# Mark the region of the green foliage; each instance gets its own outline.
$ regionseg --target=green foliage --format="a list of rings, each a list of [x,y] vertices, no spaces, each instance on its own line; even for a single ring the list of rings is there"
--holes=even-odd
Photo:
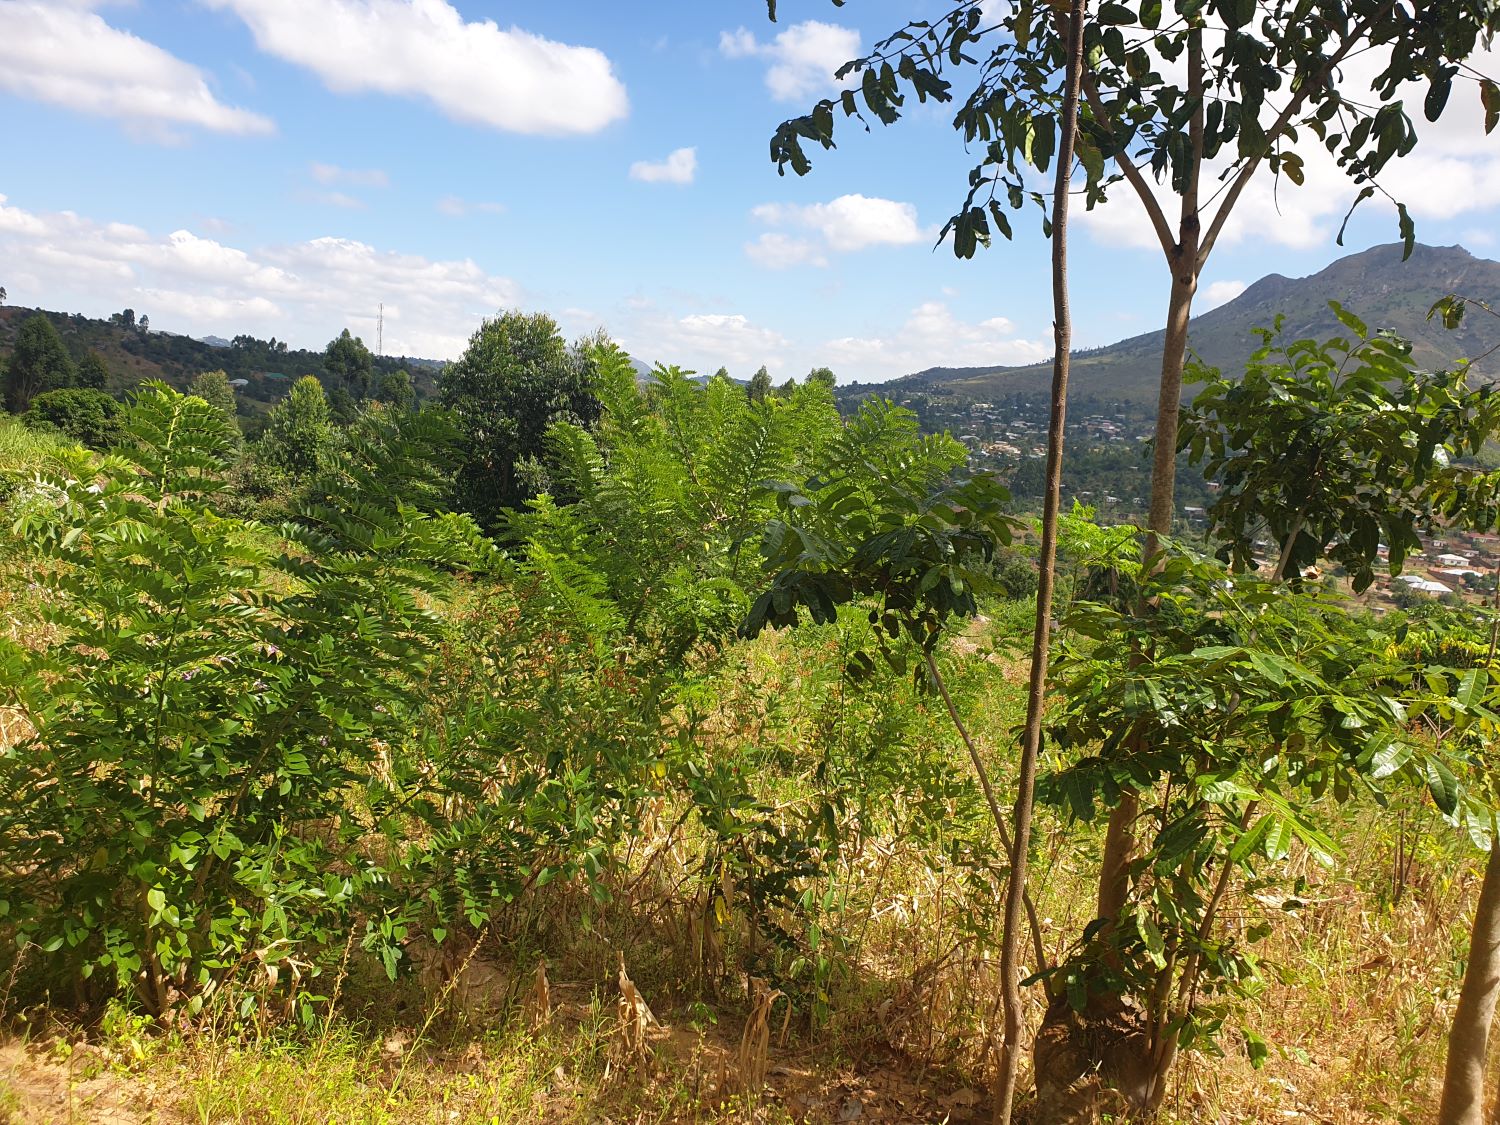
[[[887,644],[905,634],[917,647],[930,652],[947,617],[976,612],[975,585],[987,572],[999,546],[1009,541],[1014,524],[1002,511],[1008,495],[991,475],[955,476],[966,459],[962,447],[949,436],[919,436],[914,415],[887,402],[868,400],[824,451],[816,472],[803,485],[776,484],[781,513],[767,525],[762,548],[776,579],[754,604],[744,626],[747,633],[797,624],[804,609],[814,622],[832,622],[843,604],[874,599],[869,618],[881,626],[875,637],[888,661],[901,662],[901,652]],[[870,657],[860,656],[856,662],[868,672]]]
[[[1466,365],[1452,372],[1424,373],[1413,368],[1407,342],[1370,332],[1355,315],[1334,304],[1352,339],[1282,341],[1280,317],[1274,330],[1261,330],[1262,343],[1242,378],[1231,380],[1212,370],[1195,373],[1206,385],[1183,416],[1178,445],[1223,487],[1207,511],[1213,528],[1238,570],[1255,569],[1254,539],[1268,533],[1282,558],[1273,565],[1274,577],[1293,576],[1326,555],[1348,569],[1357,593],[1372,583],[1379,544],[1388,543],[1391,572],[1398,573],[1407,554],[1422,547],[1418,532],[1442,515],[1476,508],[1492,512],[1494,487],[1487,475],[1458,463],[1477,454],[1500,423],[1500,400],[1489,386],[1471,389]]]
[[[1110,158],[1124,155],[1181,194],[1197,180],[1202,160],[1228,159],[1239,170],[1261,167],[1297,186],[1305,179],[1297,141],[1321,143],[1360,189],[1355,204],[1375,194],[1374,181],[1389,161],[1412,151],[1417,132],[1396,92],[1408,81],[1427,85],[1424,116],[1438,121],[1464,60],[1500,27],[1500,13],[1492,5],[1420,0],[1411,11],[1383,0],[1315,0],[1259,6],[1249,0],[1213,3],[1131,0],[1103,4],[1089,21],[1085,34],[1087,114],[1077,146],[1088,204],[1097,204],[1120,175]],[[1029,171],[1046,172],[1057,147],[1066,30],[1049,5],[1020,4],[997,13],[976,0],[962,0],[939,18],[911,22],[838,70],[848,88],[780,126],[770,143],[772,160],[802,176],[812,167],[803,142],[833,148],[837,115],[891,125],[909,111],[907,100],[954,102],[953,79],[971,75],[974,84],[952,117],[966,144],[985,154],[970,173],[965,203],[944,228],[956,255],[967,258],[995,235],[1012,236],[1007,212],[1044,199],[1030,186]],[[1345,56],[1375,46],[1382,49],[1382,70],[1367,87],[1337,65]],[[1187,88],[1183,58],[1201,51],[1211,56],[1201,94]],[[1401,234],[1409,255],[1414,235],[1406,206],[1398,205]],[[1201,147],[1187,142],[1189,124],[1200,111]],[[1493,82],[1479,87],[1486,114],[1496,101]]]
[[[34,428],[51,427],[93,449],[102,450],[114,445],[120,438],[119,421],[120,405],[113,397],[100,390],[80,388],[66,388],[43,392],[33,397],[23,417],[24,423]]]
[[[566,507],[546,497],[510,523],[512,533],[526,542],[528,559],[565,595],[572,611],[592,620],[596,632],[646,638],[673,660],[700,637],[731,631],[745,610],[759,568],[745,564],[742,549],[776,510],[775,494],[767,481],[812,472],[839,429],[838,415],[827,388],[806,386],[789,397],[751,401],[739,386],[719,376],[701,385],[676,368],[658,368],[646,393],[637,388],[634,367],[624,352],[612,346],[594,351],[594,391],[604,408],[596,434],[572,423],[557,423],[549,434],[555,486]]]
[[[547,428],[562,420],[587,428],[598,418],[599,406],[592,392],[588,357],[581,348],[568,348],[550,316],[512,311],[486,321],[472,337],[462,357],[444,370],[439,383],[439,401],[453,413],[464,439],[465,460],[456,477],[458,504],[488,528],[498,526],[506,509],[516,509],[546,487],[542,466]]]
[[[325,468],[332,458],[336,445],[336,434],[332,424],[329,402],[320,383],[313,376],[305,376],[294,383],[288,396],[271,410],[265,429],[255,447],[255,457],[260,463],[297,481],[305,480]]]
[[[110,375],[107,363],[97,352],[89,350],[77,366],[76,382],[79,387],[96,390],[106,390]]]
[[[320,522],[271,529],[218,516],[211,505],[234,447],[229,424],[218,409],[157,384],[143,390],[124,418],[130,441],[98,463],[79,453],[41,479],[51,502],[26,509],[21,534],[43,559],[47,622],[57,639],[44,649],[0,641],[4,702],[28,718],[36,734],[0,754],[0,783],[9,797],[0,816],[0,910],[39,963],[61,977],[93,979],[159,1013],[239,972],[289,984],[309,971],[327,943],[347,932],[361,903],[383,882],[379,867],[358,849],[368,830],[358,794],[379,767],[382,746],[402,743],[426,700],[422,685],[442,636],[420,599],[439,587],[432,564],[454,565],[469,554],[473,531],[402,508],[386,509],[377,527],[366,509],[324,505]]]
[[[1136,996],[1153,1021],[1154,1042],[1173,1034],[1184,1047],[1211,1041],[1229,1011],[1228,998],[1254,995],[1259,967],[1249,945],[1266,931],[1224,936],[1213,924],[1232,882],[1267,887],[1265,868],[1286,860],[1295,844],[1326,864],[1336,851],[1324,828],[1327,801],[1343,802],[1394,783],[1453,778],[1443,755],[1414,736],[1410,719],[1450,689],[1444,679],[1415,682],[1381,635],[1350,619],[1342,600],[1230,574],[1219,564],[1171,550],[1123,607],[1082,603],[1071,613],[1056,673],[1059,708],[1049,721],[1050,768],[1038,797],[1079,820],[1092,821],[1128,793],[1140,793],[1141,812],[1132,828],[1142,846],[1127,870],[1130,889],[1122,916],[1091,925],[1055,978],[1078,1004],[1095,989]],[[1452,813],[1457,796],[1444,792],[1442,807]]]
[[[373,376],[374,358],[361,339],[352,336],[346,327],[340,335],[328,344],[323,357],[323,368],[331,381],[333,390],[342,390],[357,402],[369,396]]]
[[[51,320],[45,314],[37,313],[25,320],[18,331],[7,370],[5,397],[6,408],[14,413],[24,413],[33,397],[46,391],[68,388],[73,385],[75,374],[74,366]]]
[[[375,399],[398,410],[410,411],[416,407],[416,395],[410,374],[404,370],[384,373],[378,378]]]
[[[765,400],[772,392],[772,381],[767,368],[763,365],[755,373],[747,387],[747,393],[752,402],[759,402]]]
[[[237,415],[237,404],[234,391],[225,372],[221,369],[199,373],[189,385],[188,393],[197,396],[220,411],[233,423]]]

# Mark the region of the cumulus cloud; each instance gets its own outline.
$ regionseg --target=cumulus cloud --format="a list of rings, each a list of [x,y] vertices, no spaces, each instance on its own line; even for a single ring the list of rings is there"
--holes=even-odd
[[[13,303],[44,303],[99,315],[128,306],[149,313],[157,328],[195,335],[272,334],[302,346],[319,347],[345,325],[372,336],[376,307],[384,301],[387,351],[436,358],[455,358],[483,317],[521,302],[521,290],[512,280],[492,275],[469,259],[438,260],[380,249],[355,240],[332,237],[247,250],[182,229],[161,236],[128,224],[97,221],[68,212],[31,212],[0,198],[0,258],[8,262],[6,282]]]
[[[655,162],[647,161],[636,161],[630,166],[629,175],[632,180],[649,183],[689,184],[693,182],[697,167],[696,147],[683,147],[673,151],[663,160]]]
[[[137,137],[165,142],[181,141],[180,128],[189,127],[231,134],[268,134],[276,131],[270,118],[219,102],[202,71],[157,46],[112,25],[82,4],[45,3],[40,0],[0,0],[0,87],[22,97],[58,105],[79,112],[118,119]]]
[[[708,374],[723,366],[746,373],[764,364],[773,372],[783,368],[792,343],[781,333],[758,324],[742,313],[713,312],[682,315],[665,312],[649,299],[635,298],[625,301],[626,313],[621,323],[611,326],[629,352],[645,362],[661,362]]]
[[[1395,94],[1405,103],[1420,141],[1411,156],[1390,162],[1379,178],[1380,186],[1409,207],[1420,228],[1421,219],[1446,220],[1493,208],[1500,195],[1500,151],[1484,142],[1482,107],[1474,84],[1459,83],[1442,118],[1438,123],[1427,123],[1420,112],[1426,86],[1412,83]],[[1333,248],[1340,223],[1360,190],[1338,167],[1335,158],[1314,140],[1297,148],[1304,161],[1305,183],[1300,187],[1283,178],[1278,182],[1266,169],[1259,170],[1237,203],[1219,239],[1220,246],[1253,241],[1303,250]],[[1119,183],[1105,205],[1078,215],[1078,220],[1100,243],[1156,249],[1159,245],[1134,191]],[[1367,86],[1390,61],[1383,50],[1372,50],[1357,55],[1342,66],[1343,88],[1352,96]],[[1217,194],[1230,163],[1227,158],[1211,162],[1204,179],[1208,195]],[[1475,71],[1493,74],[1500,63],[1500,50],[1478,51],[1468,60]],[[1389,201],[1379,194],[1362,205],[1369,212],[1395,211]],[[1161,201],[1174,199],[1168,186],[1157,184],[1153,189]],[[1169,216],[1177,214],[1175,204],[1163,207]],[[1396,232],[1393,222],[1388,229],[1393,239]]]
[[[757,58],[769,62],[765,77],[766,87],[777,100],[796,101],[828,93],[839,88],[834,76],[839,67],[859,55],[861,41],[859,31],[831,24],[809,20],[789,27],[767,42],[761,42],[745,27],[720,33],[720,52],[730,59]]]
[[[489,214],[496,215],[504,213],[507,208],[502,203],[486,201],[469,201],[455,195],[448,195],[439,199],[435,206],[439,213],[452,218],[462,218],[472,214]]]
[[[914,204],[850,193],[828,202],[803,205],[774,203],[762,204],[752,209],[752,217],[770,227],[789,227],[810,232],[808,237],[796,237],[773,231],[746,245],[746,253],[757,263],[774,269],[802,264],[827,265],[827,253],[845,253],[881,245],[906,245],[931,240],[936,232],[920,225]]]
[[[389,186],[389,176],[385,171],[376,169],[360,170],[342,168],[331,164],[314,162],[310,166],[310,174],[316,182],[326,185],[345,184],[354,186],[383,188]]]
[[[448,0],[201,0],[210,7],[232,11],[248,26],[261,50],[316,73],[330,89],[340,93],[372,92],[424,98],[457,120],[511,132],[530,134],[583,134],[595,132],[627,115],[627,94],[603,51],[553,41],[515,27],[503,28],[490,20],[467,22]]]
[[[1044,360],[1051,355],[1051,345],[1047,341],[1018,338],[1014,324],[1002,316],[975,322],[961,321],[944,301],[928,301],[916,307],[897,331],[884,336],[835,338],[818,348],[818,358],[836,370],[841,381],[881,381],[935,366],[952,367],[1022,365]]]

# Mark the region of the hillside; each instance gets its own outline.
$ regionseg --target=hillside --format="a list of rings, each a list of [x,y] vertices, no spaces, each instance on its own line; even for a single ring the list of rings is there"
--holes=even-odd
[[[1460,329],[1450,332],[1425,318],[1432,303],[1452,292],[1500,305],[1500,262],[1475,257],[1462,247],[1417,246],[1411,258],[1402,263],[1400,244],[1385,244],[1340,259],[1314,275],[1293,279],[1275,273],[1259,280],[1235,299],[1192,320],[1189,345],[1208,363],[1228,369],[1243,363],[1258,344],[1253,329],[1270,326],[1278,314],[1285,314],[1288,338],[1327,337],[1344,332],[1326,303],[1337,299],[1373,328],[1388,328],[1413,341],[1416,360],[1424,366],[1441,367],[1467,356],[1480,356],[1500,346],[1500,320],[1480,314],[1466,317]],[[1158,330],[1073,356],[1072,382],[1074,393],[1148,404],[1155,401],[1163,333]],[[986,399],[1012,394],[1045,395],[1050,385],[1051,363],[1019,367],[929,369],[885,385],[911,390],[937,386],[960,395]],[[1500,356],[1489,356],[1477,368],[1488,377],[1500,376]]]
[[[290,381],[304,374],[322,375],[322,352],[289,348],[282,342],[237,335],[232,342],[214,336],[201,340],[166,332],[146,332],[112,319],[95,319],[76,314],[19,307],[0,307],[0,362],[8,358],[21,322],[40,311],[51,319],[75,361],[90,351],[100,354],[111,372],[110,389],[119,392],[156,378],[181,389],[202,371],[224,370],[229,377],[250,380],[243,393],[249,399],[269,402],[279,398]],[[418,358],[384,356],[374,361],[377,372],[407,369],[412,376],[419,395],[430,393],[440,362]]]

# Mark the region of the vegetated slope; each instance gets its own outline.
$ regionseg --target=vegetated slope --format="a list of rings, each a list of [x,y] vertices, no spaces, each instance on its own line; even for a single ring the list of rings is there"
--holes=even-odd
[[[304,374],[322,375],[323,352],[289,348],[283,343],[238,336],[226,346],[219,336],[203,340],[161,331],[143,332],[134,326],[62,312],[18,307],[0,307],[0,362],[8,359],[21,323],[39,311],[50,317],[75,361],[91,350],[102,356],[112,374],[111,390],[124,390],[145,380],[160,379],[181,390],[202,371],[223,370],[231,377],[286,383]],[[420,395],[429,392],[441,362],[417,358],[384,356],[375,360],[376,371],[408,370]]]
[[[1411,257],[1403,263],[1400,243],[1377,246],[1337,260],[1315,275],[1293,279],[1275,273],[1259,280],[1234,300],[1192,319],[1189,345],[1209,364],[1230,370],[1243,363],[1259,344],[1254,329],[1271,326],[1278,314],[1285,315],[1285,331],[1290,339],[1347,334],[1327,305],[1335,299],[1375,329],[1390,329],[1413,342],[1417,363],[1434,368],[1450,365],[1460,358],[1484,356],[1500,345],[1500,319],[1472,311],[1455,332],[1426,316],[1433,303],[1450,292],[1500,305],[1500,262],[1475,257],[1462,247],[1416,246]],[[1157,330],[1097,350],[1075,354],[1071,376],[1073,393],[1148,403],[1156,398],[1163,332]],[[887,385],[911,390],[938,385],[953,393],[980,398],[1011,394],[1046,395],[1051,380],[1050,362],[1022,367],[930,369]],[[1500,374],[1500,356],[1487,356],[1475,369],[1490,378]]]

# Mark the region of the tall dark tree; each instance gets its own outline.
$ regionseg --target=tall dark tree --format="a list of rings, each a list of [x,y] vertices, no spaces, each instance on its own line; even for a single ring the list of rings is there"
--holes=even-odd
[[[15,413],[23,413],[36,395],[49,390],[62,389],[73,385],[75,374],[74,366],[51,320],[43,314],[38,313],[28,318],[19,329],[8,369],[5,398],[7,409]]]
[[[465,459],[456,476],[457,501],[486,527],[495,528],[504,510],[518,508],[534,495],[536,479],[530,470],[545,457],[544,434],[552,423],[561,419],[589,427],[597,420],[600,408],[591,386],[590,365],[585,349],[567,346],[554,320],[543,313],[528,314],[515,310],[486,320],[470,341],[462,357],[443,371],[439,381],[439,401],[453,411],[463,436]]]
[[[369,397],[373,376],[374,365],[373,356],[360,338],[353,336],[347,328],[325,348],[323,368],[333,381],[333,388],[343,387],[356,401]]]

